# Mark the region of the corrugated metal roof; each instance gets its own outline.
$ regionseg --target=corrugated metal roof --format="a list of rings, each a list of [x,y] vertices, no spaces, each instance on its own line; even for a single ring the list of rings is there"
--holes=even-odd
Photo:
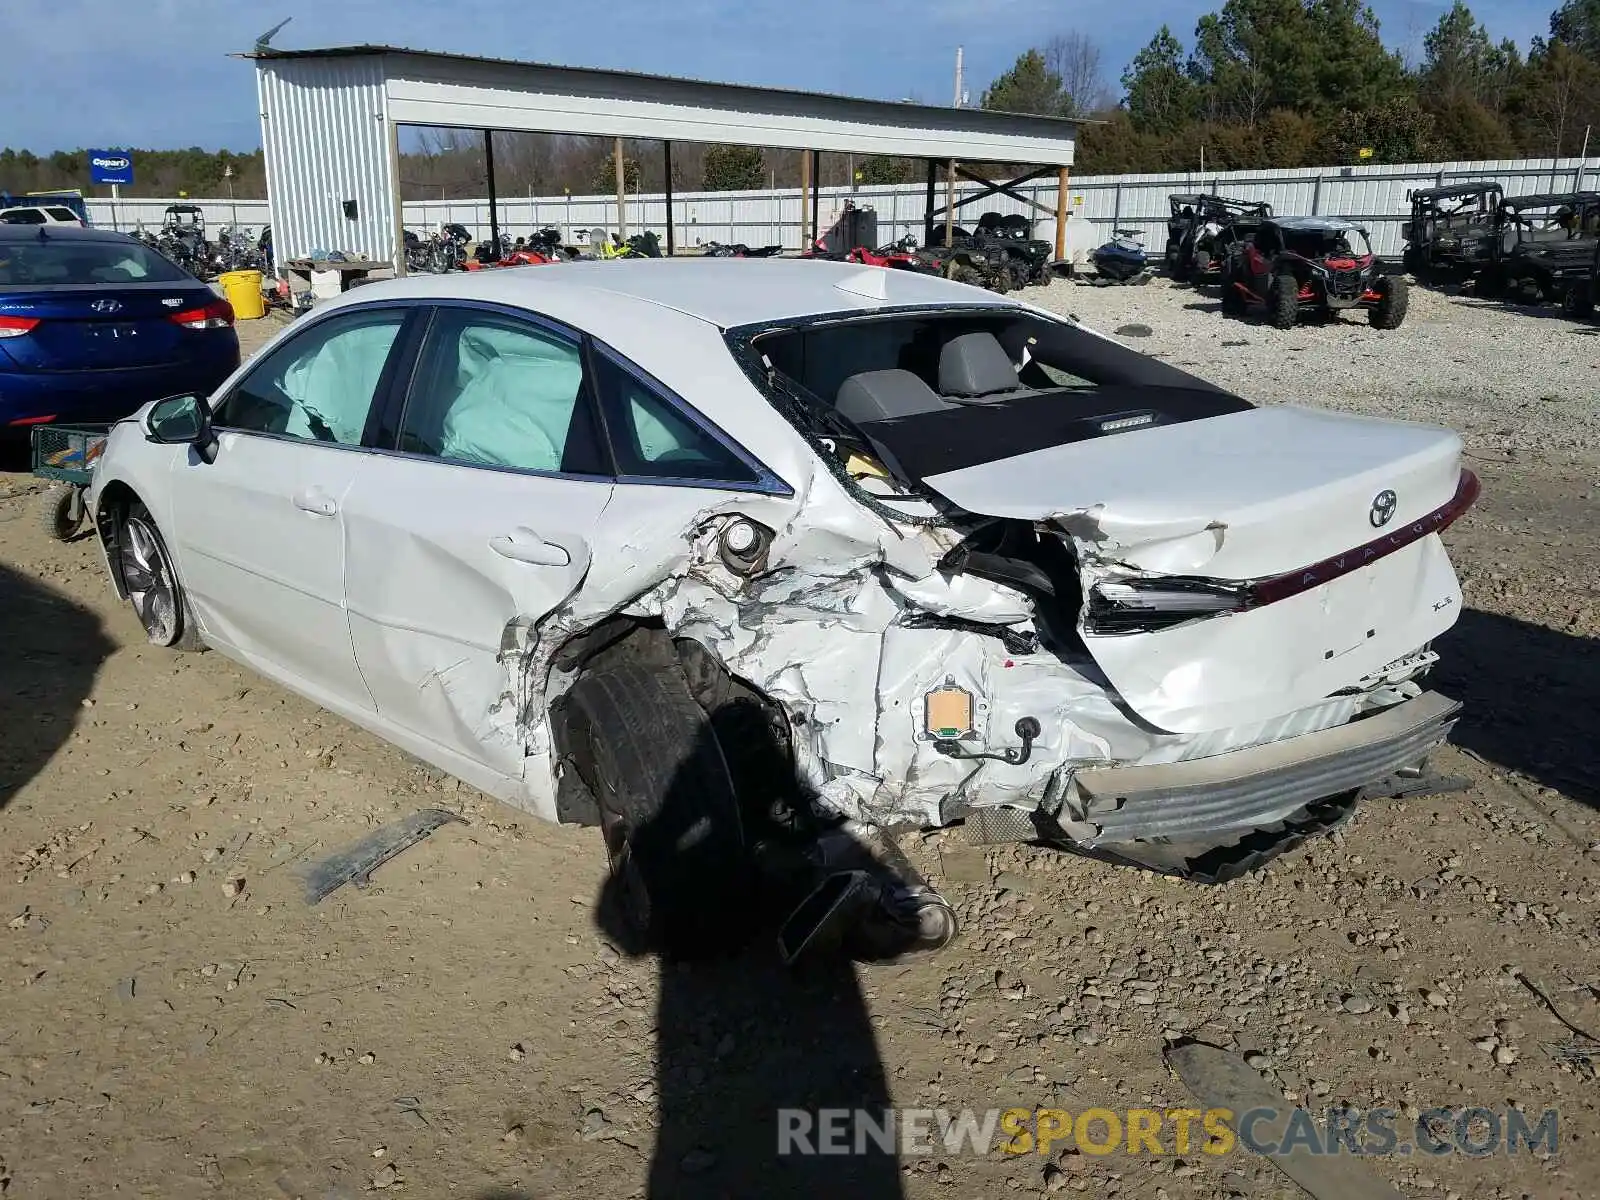
[[[952,112],[1006,120],[1020,119],[1055,127],[1067,136],[1079,125],[1104,123],[1098,121],[987,109],[963,109],[905,101],[890,101],[802,89],[777,88],[765,85],[708,81],[685,76],[568,65],[372,44],[290,50],[271,48],[238,54],[233,57],[260,60],[394,56],[450,63],[534,68],[545,71],[694,86],[705,89],[709,99],[719,93],[760,93],[775,97],[802,97],[860,105],[879,105],[898,113],[922,111],[947,117]]]

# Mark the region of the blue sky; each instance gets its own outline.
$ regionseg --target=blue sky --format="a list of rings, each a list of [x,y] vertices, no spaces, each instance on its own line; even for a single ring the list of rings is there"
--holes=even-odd
[[[500,0],[54,0],[42,3],[0,3],[0,39],[6,62],[0,77],[0,143],[37,151],[103,146],[252,148],[260,144],[251,66],[228,57],[286,15],[294,18],[274,42],[289,49],[366,42],[829,91],[870,97],[950,102],[955,46],[964,45],[971,99],[1024,48],[1075,27],[1100,43],[1112,84],[1127,61],[1164,20],[1187,41],[1198,15],[1219,6],[1202,0],[1123,0],[1119,4],[1082,5],[1053,0],[622,0],[594,6],[537,4]],[[1546,29],[1554,0],[1495,0],[1472,6],[1494,35],[1525,41]],[[1380,0],[1375,6],[1390,44],[1415,46],[1447,6],[1415,0]]]

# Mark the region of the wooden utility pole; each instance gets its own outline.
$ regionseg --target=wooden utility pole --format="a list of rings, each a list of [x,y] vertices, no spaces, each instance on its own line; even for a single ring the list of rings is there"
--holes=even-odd
[[[800,153],[800,248],[802,253],[812,249],[812,243],[806,235],[810,225],[809,214],[811,199],[811,152],[803,149]]]
[[[626,210],[626,187],[623,140],[618,136],[614,141],[614,163],[618,210],[618,236],[625,240],[628,236]]]
[[[956,159],[950,159],[947,165],[946,194],[946,214],[944,244],[947,249],[953,245],[953,237],[955,202]]]
[[[1058,190],[1056,208],[1055,257],[1058,262],[1066,257],[1066,234],[1069,211],[1069,189],[1070,169],[1064,166],[1058,170]]]
[[[673,218],[673,180],[672,147],[671,141],[663,141],[665,183],[666,233],[666,255],[671,258],[675,253],[675,238]]]

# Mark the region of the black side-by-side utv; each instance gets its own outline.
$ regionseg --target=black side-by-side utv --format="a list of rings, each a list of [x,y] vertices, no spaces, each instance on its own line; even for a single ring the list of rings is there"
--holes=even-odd
[[[1222,244],[1225,230],[1257,225],[1272,215],[1271,204],[1230,198],[1208,193],[1174,194],[1169,196],[1170,211],[1164,264],[1170,277],[1179,281],[1199,280],[1214,277],[1219,273],[1226,254]]]
[[[1475,181],[1408,192],[1412,212],[1405,228],[1404,266],[1419,278],[1431,275],[1471,276],[1490,261],[1503,192],[1499,183]]]

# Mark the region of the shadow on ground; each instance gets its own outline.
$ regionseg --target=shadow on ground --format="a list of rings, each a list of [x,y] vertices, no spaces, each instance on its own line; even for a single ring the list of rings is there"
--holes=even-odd
[[[795,1198],[848,1197],[852,1200],[898,1200],[903,1194],[898,1154],[868,1139],[849,1153],[815,1154],[793,1152],[808,1140],[789,1140],[790,1152],[780,1151],[781,1124],[814,1135],[818,1113],[824,1109],[865,1110],[878,1123],[891,1103],[889,1086],[854,965],[844,957],[821,957],[809,971],[790,970],[777,957],[773,911],[754,923],[741,913],[728,913],[729,929],[754,925],[758,932],[742,952],[722,958],[683,958],[672,948],[645,944],[622,917],[628,899],[613,875],[599,897],[595,915],[602,931],[629,956],[659,953],[660,980],[656,1038],[659,1125],[649,1170],[646,1200],[692,1200],[731,1197]],[[694,836],[703,807],[692,780],[681,771],[672,783],[658,815],[629,834],[636,846],[663,835],[677,845]]]
[[[70,736],[103,661],[114,648],[97,615],[7,565],[0,565],[0,628],[5,634],[5,646],[0,651],[0,810],[9,804],[18,791],[40,772]]]
[[[1490,761],[1552,787],[1592,807],[1600,808],[1600,682],[1600,644],[1595,640],[1504,616],[1468,609],[1454,628],[1439,641],[1441,661],[1434,674],[1441,690],[1465,702],[1466,708],[1451,740]]]

